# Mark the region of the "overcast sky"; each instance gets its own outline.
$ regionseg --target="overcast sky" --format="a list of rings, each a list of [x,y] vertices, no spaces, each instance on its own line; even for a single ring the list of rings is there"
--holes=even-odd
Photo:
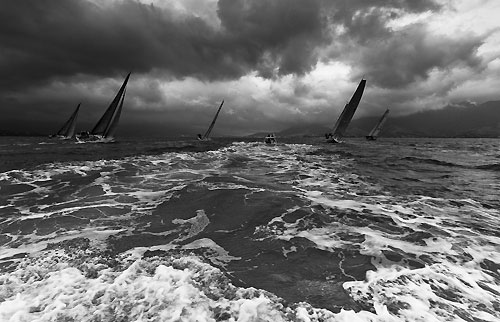
[[[500,30],[497,23],[500,12],[500,0],[163,0],[0,0],[0,125],[3,129],[24,128],[28,130],[55,132],[70,115],[78,103],[82,102],[77,130],[90,129],[107,107],[128,72],[132,72],[118,133],[130,133],[168,135],[198,133],[207,128],[222,99],[225,103],[213,132],[217,135],[241,135],[263,131],[277,131],[299,124],[333,124],[363,76],[368,84],[355,116],[381,115],[388,106],[394,115],[402,115],[421,110],[441,108],[447,104],[467,100],[479,103],[500,99]]]

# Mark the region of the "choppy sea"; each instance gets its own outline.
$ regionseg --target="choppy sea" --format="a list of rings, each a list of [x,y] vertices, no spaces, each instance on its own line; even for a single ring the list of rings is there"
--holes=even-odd
[[[270,147],[259,140],[217,139],[205,144],[185,139],[122,139],[114,144],[82,144],[43,138],[1,137],[0,142],[0,321],[413,321],[500,321],[500,139],[380,139],[374,142],[351,138],[341,145],[325,144],[321,138],[288,139]]]

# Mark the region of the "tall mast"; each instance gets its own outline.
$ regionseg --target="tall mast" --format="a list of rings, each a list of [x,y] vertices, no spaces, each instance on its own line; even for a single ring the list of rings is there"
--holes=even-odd
[[[213,128],[220,111],[224,103],[224,101],[223,99],[214,118],[207,131],[204,136],[204,138],[208,138]]]

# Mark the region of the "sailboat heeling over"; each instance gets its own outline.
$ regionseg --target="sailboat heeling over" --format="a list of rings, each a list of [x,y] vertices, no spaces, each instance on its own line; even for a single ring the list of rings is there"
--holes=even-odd
[[[330,141],[332,140],[336,142],[339,142],[343,136],[358,106],[364,91],[366,80],[362,79],[350,100],[345,106],[341,114],[337,120],[333,128],[332,133],[329,134],[327,139]]]
[[[123,92],[119,106],[112,121],[113,122],[110,122],[104,133],[104,137],[111,138],[112,138],[116,129],[119,119],[120,118],[126,92],[126,88]]]
[[[76,108],[75,110],[70,117],[56,134],[56,136],[61,136],[69,138],[73,137],[75,133],[76,126],[76,122],[79,110],[81,103],[79,103]]]
[[[211,132],[218,117],[220,111],[224,103],[224,101],[223,99],[215,115],[213,120],[208,129],[202,138],[203,139],[208,139],[209,136]]]
[[[131,73],[130,72],[127,76],[118,92],[108,108],[100,119],[94,127],[90,133],[93,135],[100,135],[106,138],[106,132],[108,128],[109,128],[116,110],[124,93],[127,83]]]
[[[337,134],[341,131],[339,130],[344,127],[344,125],[341,126],[341,122],[342,124],[346,122],[346,117],[345,117],[347,109],[348,109],[348,103],[347,103],[344,108],[337,120],[333,128],[332,134]],[[345,126],[346,128],[347,126],[347,125]],[[349,123],[348,121],[347,124]]]
[[[387,109],[379,120],[377,124],[375,126],[366,137],[369,140],[375,140],[382,128],[387,118],[389,111],[389,109]]]

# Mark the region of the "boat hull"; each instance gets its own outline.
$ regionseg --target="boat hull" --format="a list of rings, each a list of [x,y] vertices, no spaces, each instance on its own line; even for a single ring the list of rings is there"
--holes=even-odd
[[[93,135],[91,134],[87,136],[76,136],[76,139],[77,143],[113,143],[115,142],[114,138],[110,137],[106,137],[99,135]]]
[[[369,140],[374,140],[378,139],[374,136],[371,136],[370,135],[366,136],[366,139]]]
[[[273,135],[269,135],[264,138],[264,143],[271,145],[273,145],[277,144],[277,141],[275,136]]]
[[[343,143],[343,141],[341,137],[329,134],[328,134],[326,135],[325,135],[327,144],[328,143]]]
[[[73,139],[73,137],[61,135],[49,135],[49,138],[56,139],[65,140],[69,140]]]

